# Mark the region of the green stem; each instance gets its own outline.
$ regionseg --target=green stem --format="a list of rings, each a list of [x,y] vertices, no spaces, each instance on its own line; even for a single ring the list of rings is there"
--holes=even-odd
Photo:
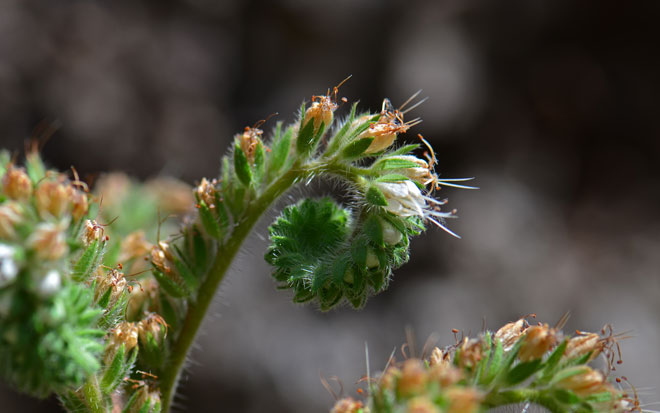
[[[491,408],[513,404],[524,403],[530,402],[544,407],[554,413],[563,413],[567,411],[558,401],[551,397],[545,392],[541,390],[531,389],[517,389],[515,390],[509,390],[491,393],[487,397],[483,404],[484,407]]]
[[[200,287],[194,300],[190,300],[182,328],[178,337],[171,348],[171,357],[165,369],[159,377],[163,403],[163,411],[168,413],[175,393],[177,384],[190,347],[194,340],[210,304],[220,283],[223,279],[236,254],[256,223],[269,206],[292,185],[302,175],[307,172],[294,167],[268,186],[264,192],[256,199],[250,203],[226,243],[219,248],[212,266]]]

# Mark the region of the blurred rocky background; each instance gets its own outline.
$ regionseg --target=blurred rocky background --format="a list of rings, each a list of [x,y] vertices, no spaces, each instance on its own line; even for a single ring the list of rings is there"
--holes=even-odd
[[[453,344],[452,327],[474,333],[534,312],[544,321],[553,322],[571,310],[567,329],[599,330],[606,322],[634,337],[622,342],[624,364],[616,369],[640,390],[643,402],[657,402],[660,383],[660,81],[660,2],[523,0],[505,1],[449,0],[432,1],[398,0],[271,1],[163,0],[66,1],[4,0],[0,2],[0,144],[20,154],[26,138],[57,128],[42,152],[48,163],[64,170],[74,164],[82,176],[94,177],[105,171],[122,170],[142,178],[168,174],[190,182],[217,174],[220,157],[235,133],[276,111],[280,120],[291,121],[301,101],[332,87],[351,73],[354,77],[340,89],[341,95],[378,111],[384,96],[398,105],[419,88],[430,99],[412,113],[425,121],[409,133],[409,141],[421,131],[434,145],[443,177],[477,176],[478,191],[441,190],[459,210],[460,219],[448,224],[464,238],[458,240],[436,229],[413,241],[411,262],[398,270],[389,291],[370,300],[364,311],[340,309],[327,314],[291,304],[287,294],[276,291],[263,258],[267,225],[275,212],[263,221],[236,263],[207,321],[184,380],[180,402],[181,412],[326,412],[333,398],[322,386],[319,375],[340,377],[346,394],[355,395],[355,383],[365,372],[365,342],[368,346],[372,374],[383,367],[390,353],[404,342],[406,325],[414,331],[418,350],[433,332],[441,345]],[[2,412],[58,411],[56,401],[32,401],[0,385]],[[293,199],[308,191],[328,192],[321,184],[290,192]]]

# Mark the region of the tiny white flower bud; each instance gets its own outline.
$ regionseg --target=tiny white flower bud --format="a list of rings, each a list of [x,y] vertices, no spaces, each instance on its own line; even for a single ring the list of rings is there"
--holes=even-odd
[[[43,278],[39,284],[38,291],[41,295],[46,297],[51,295],[55,293],[61,286],[61,276],[57,270],[49,270]]]

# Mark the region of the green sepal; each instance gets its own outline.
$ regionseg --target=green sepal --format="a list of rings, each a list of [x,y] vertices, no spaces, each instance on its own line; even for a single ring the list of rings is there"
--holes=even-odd
[[[518,364],[512,369],[508,372],[504,382],[509,385],[514,385],[519,383],[525,380],[530,377],[542,368],[543,363],[542,359],[539,359],[526,362],[522,362]]]
[[[27,173],[29,177],[33,184],[35,184],[43,179],[46,175],[46,168],[41,158],[37,152],[33,152],[27,154],[25,165]]]
[[[152,269],[152,273],[162,289],[171,296],[177,298],[182,298],[188,296],[190,292],[183,286],[169,278],[162,272],[156,268]]]
[[[126,348],[123,342],[116,352],[110,364],[106,369],[101,379],[100,384],[101,391],[105,394],[110,394],[121,382],[124,376],[125,370],[125,358]]]
[[[348,160],[352,160],[360,158],[370,146],[374,139],[373,137],[365,137],[352,142],[345,147],[342,151],[342,158]]]
[[[314,122],[315,121],[311,120],[306,122],[299,132],[296,138],[296,152],[300,155],[305,155],[309,154],[313,150],[314,136]],[[301,121],[304,122],[304,119]]]
[[[589,395],[585,397],[584,396],[584,400],[590,403],[595,403],[595,404],[608,402],[612,401],[613,397],[612,393],[607,391],[605,392],[597,393]]]
[[[362,231],[366,236],[369,240],[373,244],[380,247],[384,246],[383,231],[382,225],[380,219],[377,215],[369,215],[363,224]]]
[[[89,409],[92,413],[102,413],[107,411],[104,401],[104,399],[101,393],[96,375],[90,375],[83,387],[83,392],[86,404]]]
[[[105,246],[105,241],[97,240],[93,240],[85,249],[80,257],[73,267],[71,275],[76,282],[82,282],[88,280],[93,274],[100,264],[102,259],[103,253]]]
[[[64,409],[69,412],[82,412],[87,410],[87,406],[86,406],[81,398],[73,391],[69,390],[58,395],[58,399]]]
[[[171,303],[169,299],[166,295],[161,293],[159,296],[160,313],[167,324],[169,326],[175,331],[179,328],[180,321],[175,308]]]
[[[491,354],[489,365],[485,375],[480,382],[487,386],[494,378],[499,370],[500,369],[503,358],[504,351],[502,342],[498,339],[494,339],[494,348]]]
[[[286,164],[290,153],[291,143],[293,132],[292,128],[287,128],[285,132],[281,135],[281,127],[282,123],[279,121],[276,127],[275,138],[272,145],[272,151],[270,155],[270,161],[269,172],[273,177]]]
[[[143,361],[153,368],[160,368],[165,360],[165,345],[164,340],[161,344],[157,341],[151,332],[146,332],[146,341],[140,337],[140,344],[141,352],[140,350],[141,361]],[[163,337],[165,333],[165,327],[161,326],[160,331],[161,337]]]
[[[416,163],[408,160],[403,159],[391,158],[381,158],[372,165],[371,169],[377,171],[390,170],[394,170],[412,168],[417,168],[421,167]]]
[[[245,186],[249,186],[252,180],[252,174],[250,166],[246,155],[243,151],[238,143],[236,143],[234,149],[234,167],[236,175],[241,183]]]
[[[391,156],[406,155],[419,148],[421,146],[418,144],[407,144],[409,145],[404,145],[392,151],[387,153],[387,156]]]
[[[223,235],[222,230],[218,221],[208,206],[201,199],[198,204],[199,206],[198,210],[199,214],[200,220],[204,229],[209,236],[217,240],[222,239]]]
[[[352,125],[354,120],[357,107],[357,101],[352,105],[350,114],[344,122],[340,129],[334,135],[329,141],[328,146],[325,152],[326,155],[330,155],[335,152],[338,148],[342,146],[345,138]]]
[[[388,174],[382,175],[375,180],[375,181],[380,182],[397,182],[410,180],[410,178],[406,176],[401,174],[391,173],[392,174]]]
[[[372,185],[368,189],[365,196],[366,201],[371,204],[377,206],[387,206],[388,203],[384,194],[376,187]]]
[[[581,399],[573,392],[569,390],[561,389],[556,389],[553,393],[554,398],[556,398],[560,403],[571,405],[575,404],[580,403]]]
[[[98,326],[103,329],[108,329],[112,327],[117,324],[121,320],[125,313],[129,295],[127,291],[122,291],[120,295],[114,303],[106,302],[106,305],[101,308],[105,308],[103,315],[99,321]],[[111,292],[112,288],[108,288],[108,291],[104,295],[104,296]],[[107,306],[110,304],[110,307]]]
[[[567,346],[569,340],[564,340],[551,354],[547,359],[544,364],[543,369],[543,373],[539,381],[541,383],[546,383],[550,381],[555,373]]]
[[[258,142],[255,150],[254,159],[254,175],[253,173],[254,180],[257,184],[261,183],[265,175],[265,166],[266,158],[265,153],[264,146],[262,142]]]

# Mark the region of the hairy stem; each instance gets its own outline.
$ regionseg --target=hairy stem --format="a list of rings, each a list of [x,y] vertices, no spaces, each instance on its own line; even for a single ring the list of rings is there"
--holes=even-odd
[[[256,223],[269,206],[292,185],[293,185],[303,172],[294,167],[274,182],[256,199],[250,203],[227,241],[219,247],[212,266],[197,292],[196,297],[189,302],[188,308],[180,334],[172,346],[169,362],[159,377],[163,403],[163,412],[169,412],[181,371],[190,347],[194,340],[210,304],[220,283],[223,279],[236,254]]]

